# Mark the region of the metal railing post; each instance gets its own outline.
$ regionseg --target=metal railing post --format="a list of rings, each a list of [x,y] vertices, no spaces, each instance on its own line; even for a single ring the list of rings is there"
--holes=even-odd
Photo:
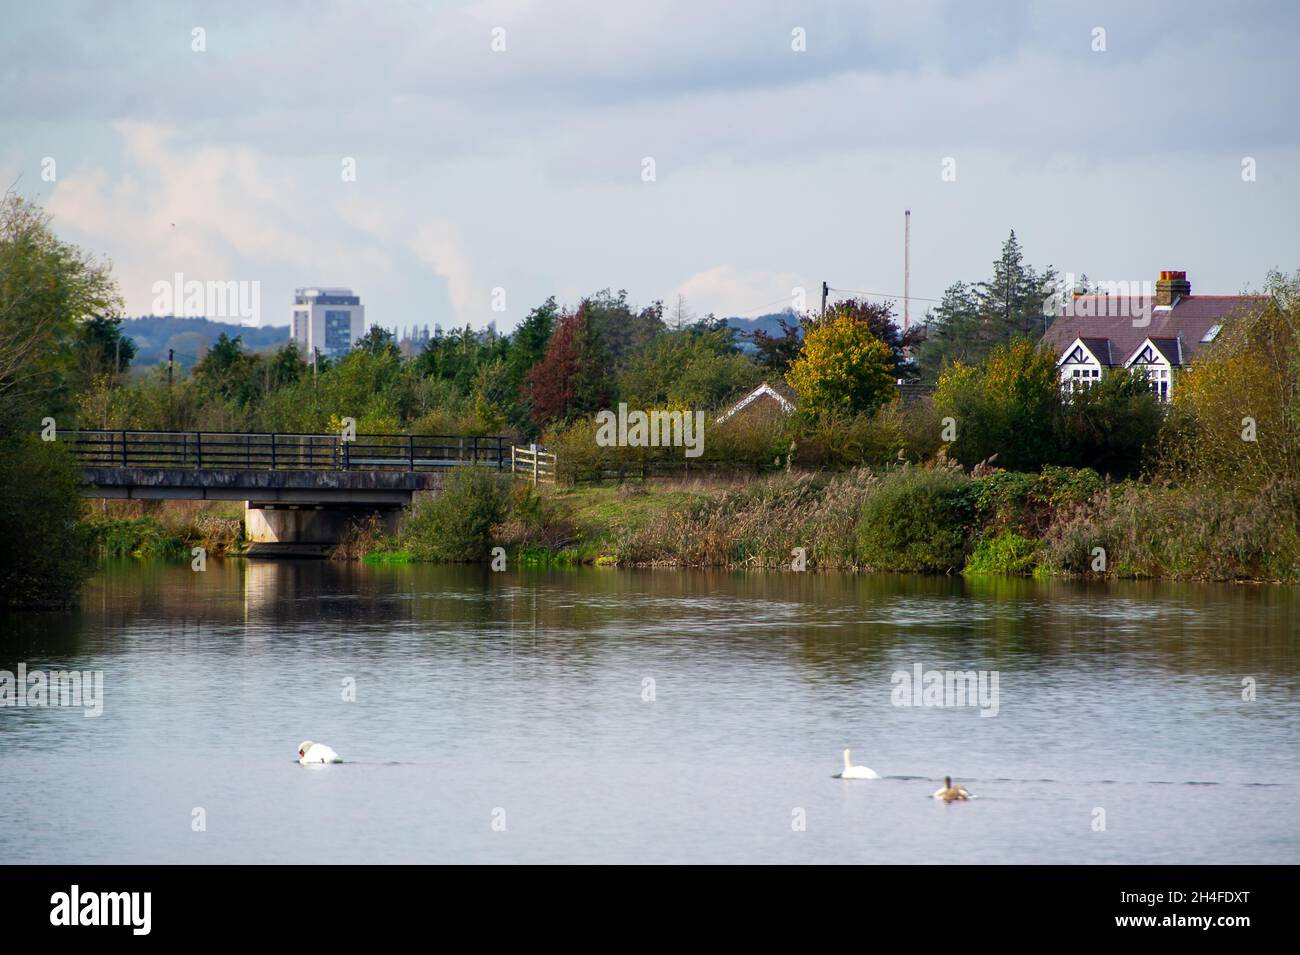
[[[195,432],[196,442],[196,469],[202,470],[202,455],[201,432]]]
[[[127,459],[126,432],[122,430],[121,434],[123,443],[122,456],[122,463],[124,468],[128,466]]]
[[[274,432],[270,436],[271,460],[271,470],[277,470],[276,447],[276,436]]]

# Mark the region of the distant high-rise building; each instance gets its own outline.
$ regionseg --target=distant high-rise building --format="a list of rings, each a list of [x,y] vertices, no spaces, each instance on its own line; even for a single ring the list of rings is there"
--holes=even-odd
[[[296,341],[310,360],[314,350],[319,350],[320,354],[336,359],[344,356],[365,333],[364,306],[350,288],[307,287],[296,289],[292,313],[291,338]]]
[[[417,356],[427,347],[430,337],[429,327],[426,323],[422,330],[419,326],[411,326],[403,333],[397,344],[401,355],[405,358],[413,358]]]

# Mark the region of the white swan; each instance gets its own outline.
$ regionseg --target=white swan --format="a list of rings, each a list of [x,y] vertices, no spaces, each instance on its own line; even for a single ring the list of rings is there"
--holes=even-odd
[[[855,766],[851,764],[850,753],[850,749],[844,749],[843,754],[844,768],[840,774],[836,774],[834,778],[853,779],[880,779],[879,775],[868,767],[862,766]]]
[[[933,798],[947,802],[956,801],[964,801],[975,797],[963,786],[953,787],[951,777],[944,777],[944,786],[937,790],[933,794]]]
[[[305,741],[300,744],[298,752],[300,765],[331,763],[342,763],[341,759],[335,751],[327,745]]]

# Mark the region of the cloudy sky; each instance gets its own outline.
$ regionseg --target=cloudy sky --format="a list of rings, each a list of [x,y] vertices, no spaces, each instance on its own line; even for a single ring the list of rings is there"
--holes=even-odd
[[[7,4],[0,46],[0,170],[6,185],[46,206],[60,235],[112,260],[130,315],[151,312],[156,281],[259,281],[263,324],[286,324],[293,288],[312,284],[352,286],[362,297],[370,320],[392,328],[428,323],[510,326],[550,294],[567,303],[600,288],[627,289],[634,303],[684,298],[693,312],[752,316],[785,307],[798,286],[814,301],[823,279],[840,288],[899,294],[903,285],[903,208],[912,208],[912,295],[936,298],[953,280],[984,278],[1009,229],[1017,230],[1031,262],[1113,281],[1153,279],[1160,268],[1186,268],[1195,292],[1228,294],[1261,285],[1267,269],[1300,267],[1300,131],[1293,98],[1300,87],[1300,5],[1292,3],[1055,3],[787,0],[419,2],[80,3],[30,0]],[[504,311],[492,310],[496,288],[504,289]]]

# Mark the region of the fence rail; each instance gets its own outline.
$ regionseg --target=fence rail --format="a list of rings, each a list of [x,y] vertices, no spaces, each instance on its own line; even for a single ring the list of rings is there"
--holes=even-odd
[[[355,440],[344,440],[339,434],[299,434],[273,433],[107,431],[60,431],[57,440],[68,445],[84,466],[195,469],[290,470],[428,470],[472,463],[504,471],[506,438],[497,436],[419,435],[357,435]]]
[[[529,480],[535,485],[539,483],[556,483],[556,454],[533,448],[524,448],[511,446],[511,473]]]

